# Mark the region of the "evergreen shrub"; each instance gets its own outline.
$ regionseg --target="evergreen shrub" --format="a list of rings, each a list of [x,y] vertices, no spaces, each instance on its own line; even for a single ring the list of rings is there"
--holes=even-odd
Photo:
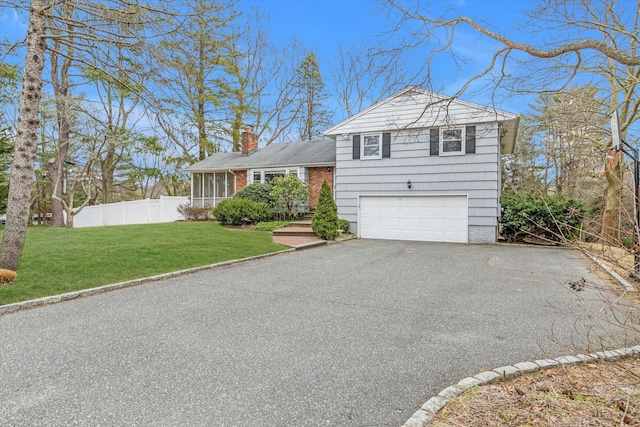
[[[214,216],[221,224],[228,225],[237,225],[255,223],[267,221],[272,218],[274,213],[272,207],[265,203],[257,202],[247,199],[239,199],[234,198],[222,200],[212,210]]]
[[[235,193],[234,198],[241,199],[248,199],[260,203],[265,203],[272,206],[275,205],[275,199],[271,194],[273,187],[271,184],[254,183],[248,185]]]
[[[338,219],[338,228],[344,233],[348,233],[350,228],[350,223],[348,220],[342,219]]]
[[[559,241],[572,238],[578,231],[585,213],[585,206],[581,201],[561,195],[541,195],[504,193],[501,198],[503,212],[501,222],[501,234],[509,242],[522,240],[526,237],[531,235],[545,239]]]
[[[315,234],[320,238],[326,240],[333,240],[337,238],[339,234],[338,229],[338,222],[337,207],[333,198],[330,188],[325,179],[320,190],[315,212],[312,221],[312,228]]]

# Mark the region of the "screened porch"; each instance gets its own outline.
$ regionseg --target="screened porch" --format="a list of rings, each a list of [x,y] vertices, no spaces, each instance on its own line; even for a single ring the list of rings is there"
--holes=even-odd
[[[213,207],[220,201],[233,196],[236,187],[235,174],[231,172],[218,172],[216,173],[192,173],[191,178],[191,204],[195,207]]]

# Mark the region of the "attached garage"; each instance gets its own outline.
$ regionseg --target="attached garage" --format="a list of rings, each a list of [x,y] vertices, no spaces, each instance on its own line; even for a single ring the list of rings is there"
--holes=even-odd
[[[468,204],[466,195],[426,195],[414,196],[360,195],[359,199],[358,220],[359,236],[362,238],[423,241],[468,243]]]

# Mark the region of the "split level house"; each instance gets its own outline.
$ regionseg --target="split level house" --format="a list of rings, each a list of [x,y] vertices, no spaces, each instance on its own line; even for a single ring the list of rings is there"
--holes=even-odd
[[[361,238],[472,243],[494,243],[497,239],[500,211],[501,155],[513,153],[519,119],[515,114],[441,95],[414,87],[408,87],[326,130],[325,140],[271,144],[259,150],[257,137],[249,128],[242,134],[242,152],[218,153],[187,168],[192,178],[192,204],[198,206],[212,206],[220,200],[231,196],[246,185],[257,182],[264,183],[291,172],[310,185],[310,206],[315,206],[321,184],[325,179],[332,188],[339,216],[351,222],[351,229]]]

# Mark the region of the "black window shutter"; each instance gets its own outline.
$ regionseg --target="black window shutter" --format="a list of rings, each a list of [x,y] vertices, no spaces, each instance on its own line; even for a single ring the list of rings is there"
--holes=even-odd
[[[352,151],[353,155],[353,159],[360,159],[360,135],[354,135],[353,138],[353,147]]]
[[[434,128],[430,129],[430,155],[439,155],[439,129],[437,128]]]
[[[385,158],[390,158],[391,151],[390,148],[391,138],[390,133],[383,133],[382,138],[382,157]]]
[[[466,126],[466,151],[465,149],[466,154],[473,153],[477,152],[476,151],[476,126],[472,125],[473,126]]]

